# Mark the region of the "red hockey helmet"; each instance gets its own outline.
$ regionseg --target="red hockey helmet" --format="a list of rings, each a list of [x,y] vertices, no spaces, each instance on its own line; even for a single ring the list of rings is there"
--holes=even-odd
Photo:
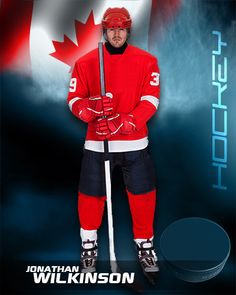
[[[121,8],[116,7],[114,8],[108,8],[103,15],[102,24],[103,29],[116,28],[125,28],[130,29],[132,21],[129,13],[127,9],[123,7]]]

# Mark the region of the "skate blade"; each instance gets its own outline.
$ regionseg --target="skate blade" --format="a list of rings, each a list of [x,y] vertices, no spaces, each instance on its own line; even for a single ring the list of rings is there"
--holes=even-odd
[[[92,273],[96,272],[96,268],[94,266],[93,268],[83,269],[82,268],[81,273]]]
[[[155,267],[144,269],[144,272],[151,273],[155,273],[159,272],[159,268],[160,267],[156,266]]]

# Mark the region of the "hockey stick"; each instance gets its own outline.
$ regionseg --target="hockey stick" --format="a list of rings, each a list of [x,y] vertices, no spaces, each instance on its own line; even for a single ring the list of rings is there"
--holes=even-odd
[[[104,161],[105,169],[105,176],[106,198],[107,207],[108,219],[108,225],[109,245],[110,263],[111,269],[113,273],[119,272],[118,269],[114,247],[114,237],[113,222],[112,211],[111,190],[111,181],[110,168],[109,153],[108,140],[104,140],[104,155],[105,163]],[[99,61],[100,77],[100,81],[101,95],[104,96],[106,95],[105,84],[104,66],[103,47],[103,43],[99,41],[98,45],[99,53]]]
[[[114,235],[113,220],[112,211],[111,188],[111,179],[110,170],[109,151],[108,140],[104,140],[104,157],[105,163],[104,161],[105,171],[105,176],[106,198],[107,207],[108,221],[108,228],[109,242],[109,246],[110,264],[112,273],[122,273],[117,263],[115,252],[114,243]],[[104,96],[106,95],[105,83],[104,64],[103,47],[103,43],[99,41],[98,45],[99,57],[99,61],[100,81],[101,95]],[[130,288],[137,292],[141,293],[143,290],[143,288],[138,282],[134,281],[131,285],[127,284],[129,288]]]

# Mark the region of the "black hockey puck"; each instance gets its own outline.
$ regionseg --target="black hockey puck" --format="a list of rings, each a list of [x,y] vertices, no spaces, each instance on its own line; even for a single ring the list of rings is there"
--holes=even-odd
[[[190,282],[200,282],[208,280],[216,276],[223,268],[230,254],[230,241],[228,236],[224,229],[216,223],[207,219],[196,217],[185,218],[175,221],[166,228],[162,234],[160,240],[160,248],[164,261],[172,272],[180,279]]]

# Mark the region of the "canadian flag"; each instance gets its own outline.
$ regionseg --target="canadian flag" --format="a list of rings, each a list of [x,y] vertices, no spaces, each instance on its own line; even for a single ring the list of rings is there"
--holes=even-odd
[[[64,96],[67,87],[71,69],[74,63],[78,58],[96,47],[98,42],[102,39],[101,26],[101,21],[104,11],[109,7],[124,7],[128,9],[131,15],[133,22],[132,33],[129,42],[136,46],[148,50],[152,42],[156,42],[157,38],[157,31],[162,29],[167,22],[176,11],[180,5],[180,0],[70,0],[2,0],[0,16],[1,22],[1,70],[9,70],[18,71],[22,73],[30,73],[37,84],[49,91],[54,91],[56,97]]]

